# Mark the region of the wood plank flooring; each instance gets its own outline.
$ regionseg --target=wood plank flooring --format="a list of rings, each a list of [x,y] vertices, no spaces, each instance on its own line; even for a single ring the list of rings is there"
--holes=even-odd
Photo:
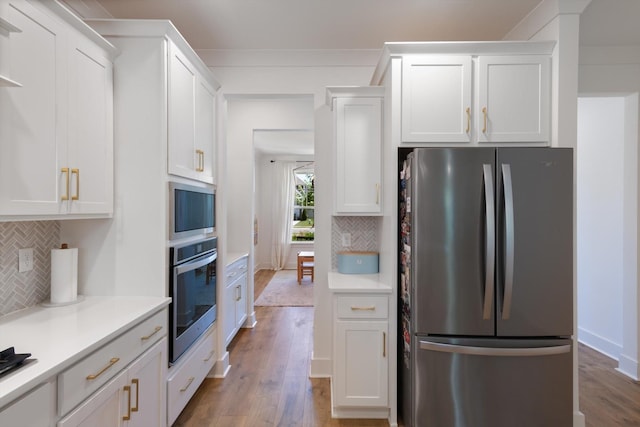
[[[183,427],[226,426],[241,427],[268,426],[315,427],[369,427],[388,426],[387,420],[348,420],[331,418],[330,403],[330,385],[328,379],[313,379],[308,377],[312,344],[313,307],[256,307],[257,324],[254,329],[242,329],[229,346],[231,370],[225,379],[206,379],[173,426]],[[586,418],[586,427],[640,427],[640,384],[615,371],[616,362],[587,347],[579,345],[580,407]],[[272,271],[262,270],[255,275],[255,290],[256,298],[273,275]]]

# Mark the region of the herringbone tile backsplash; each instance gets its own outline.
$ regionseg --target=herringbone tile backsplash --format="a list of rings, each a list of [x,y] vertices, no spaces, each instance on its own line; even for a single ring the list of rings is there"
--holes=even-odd
[[[361,216],[343,217],[334,216],[332,219],[332,238],[331,261],[333,270],[337,269],[337,252],[346,250],[361,251],[378,251],[377,218]],[[351,233],[351,247],[348,248],[342,247],[342,241],[341,237],[342,233]]]
[[[37,221],[33,222],[14,222],[0,223],[0,316],[7,314],[20,309],[32,306],[49,299],[50,293],[50,274],[51,270],[50,253],[52,248],[59,246],[60,226],[58,221]],[[34,267],[32,271],[22,273],[18,272],[18,250],[24,248],[34,248]]]

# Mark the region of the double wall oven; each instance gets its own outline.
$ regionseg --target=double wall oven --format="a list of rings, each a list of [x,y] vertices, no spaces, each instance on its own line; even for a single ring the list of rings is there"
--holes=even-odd
[[[169,295],[172,299],[170,306],[169,326],[170,330],[169,359],[170,364],[175,363],[180,357],[207,329],[217,318],[216,296],[217,280],[217,237],[210,236],[215,224],[215,192],[211,189],[171,183],[169,187],[170,194],[170,235],[171,241],[169,249]]]

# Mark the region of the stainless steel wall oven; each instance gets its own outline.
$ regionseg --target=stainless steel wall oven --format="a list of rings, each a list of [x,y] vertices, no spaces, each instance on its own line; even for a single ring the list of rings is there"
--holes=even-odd
[[[195,342],[216,319],[217,315],[216,298],[217,268],[217,238],[213,237],[170,247],[169,293],[171,298],[169,322],[170,332],[169,361],[173,363]]]

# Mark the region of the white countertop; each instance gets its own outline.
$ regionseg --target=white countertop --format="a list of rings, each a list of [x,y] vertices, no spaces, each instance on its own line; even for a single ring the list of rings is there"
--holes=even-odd
[[[379,274],[344,274],[332,271],[328,273],[328,287],[331,292],[360,293],[391,293],[393,288],[387,283],[381,282]]]
[[[248,253],[246,252],[229,252],[231,253],[227,253],[224,262],[225,262],[225,266],[227,266],[234,262],[243,257],[248,257]]]
[[[0,376],[0,408],[34,387],[52,377],[151,315],[168,305],[172,299],[161,297],[86,297],[83,301],[71,305],[56,307],[48,307],[36,306],[0,317],[0,350],[13,346],[16,353],[32,353],[25,366]]]

